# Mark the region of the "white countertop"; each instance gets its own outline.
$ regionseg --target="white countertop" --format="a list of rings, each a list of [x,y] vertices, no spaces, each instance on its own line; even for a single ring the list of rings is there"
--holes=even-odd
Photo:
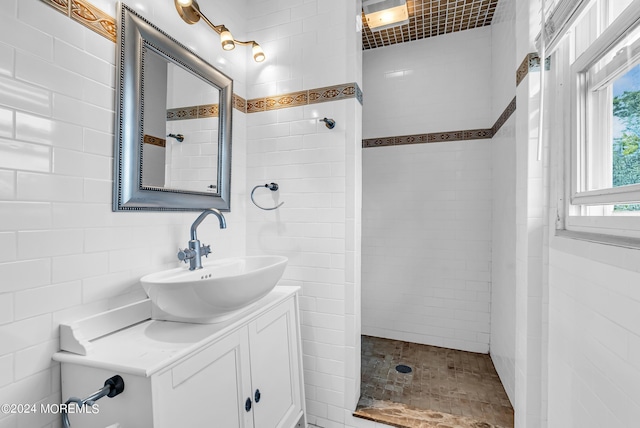
[[[92,349],[89,355],[80,355],[65,351],[56,352],[53,356],[53,360],[64,363],[77,364],[141,376],[148,377],[213,342],[291,297],[298,291],[298,287],[278,286],[266,296],[247,308],[244,312],[229,320],[213,324],[195,324],[167,321],[147,320],[91,341]]]

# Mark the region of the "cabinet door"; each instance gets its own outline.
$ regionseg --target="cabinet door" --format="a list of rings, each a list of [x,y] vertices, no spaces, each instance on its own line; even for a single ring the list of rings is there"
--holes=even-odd
[[[214,428],[229,427],[248,428],[252,427],[252,413],[245,410],[246,393],[251,390],[248,351],[248,334],[246,326],[195,354],[171,369],[153,378],[155,398],[154,407],[154,428],[194,427],[203,428],[209,427]]]
[[[302,408],[300,379],[299,372],[297,323],[294,302],[290,299],[262,316],[249,325],[249,332],[251,369],[254,405],[254,428],[269,428],[292,427],[298,420]],[[259,400],[256,400],[256,391],[259,391]]]

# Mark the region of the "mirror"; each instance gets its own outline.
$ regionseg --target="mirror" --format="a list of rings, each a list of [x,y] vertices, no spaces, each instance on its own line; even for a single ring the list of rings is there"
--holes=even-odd
[[[114,158],[114,211],[151,210],[202,210],[206,208],[215,208],[225,211],[230,210],[232,80],[133,11],[126,5],[119,3],[118,50],[119,82],[115,128],[116,146]]]

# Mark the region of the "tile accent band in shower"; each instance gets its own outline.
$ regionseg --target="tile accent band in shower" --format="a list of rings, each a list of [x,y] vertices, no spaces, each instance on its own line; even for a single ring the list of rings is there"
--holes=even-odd
[[[516,107],[516,98],[514,97],[507,107],[499,117],[491,128],[485,129],[463,130],[458,131],[442,132],[387,137],[367,139],[362,139],[362,147],[364,148],[427,143],[449,142],[481,139],[489,139],[493,137],[515,111]]]
[[[363,148],[399,145],[443,142],[482,139],[487,139],[491,138],[493,134],[491,129],[477,129],[475,130],[468,130],[430,133],[388,137],[368,139],[363,139],[362,144]]]

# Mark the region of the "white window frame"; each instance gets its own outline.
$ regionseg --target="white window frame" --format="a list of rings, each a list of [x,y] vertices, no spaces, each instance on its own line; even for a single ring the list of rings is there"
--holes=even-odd
[[[586,176],[585,170],[588,166],[588,155],[586,149],[589,142],[587,129],[590,125],[588,121],[589,107],[587,90],[596,87],[602,87],[628,70],[628,55],[619,55],[600,71],[588,73],[591,67],[599,61],[632,30],[640,26],[640,0],[634,0],[617,19],[608,26],[586,50],[572,64],[569,71],[570,143],[566,165],[565,186],[564,225],[560,221],[556,228],[573,231],[640,238],[640,216],[623,216],[589,215],[596,211],[593,207],[602,207],[603,214],[606,205],[640,202],[640,184],[591,190],[585,190]],[[640,61],[640,41],[628,48],[627,54],[635,61]]]

